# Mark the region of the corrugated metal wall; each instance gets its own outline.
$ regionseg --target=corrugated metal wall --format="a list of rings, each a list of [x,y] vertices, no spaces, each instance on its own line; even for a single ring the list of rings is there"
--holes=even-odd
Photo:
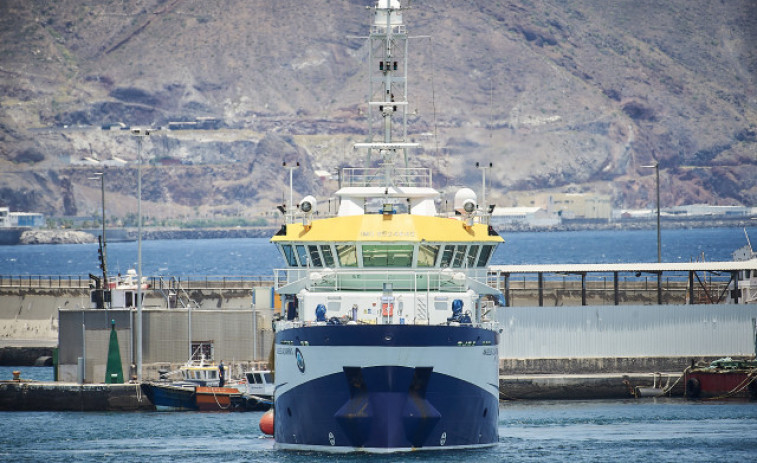
[[[115,320],[124,375],[128,375],[130,362],[135,362],[132,353],[132,336],[131,327],[135,323],[136,313],[125,310],[60,310],[59,315],[59,363],[65,372],[63,380],[75,380],[76,374],[74,367],[86,346],[86,381],[103,382],[110,332],[111,320]],[[271,323],[272,309],[245,310],[192,310],[192,341],[209,341],[213,343],[215,361],[236,362],[267,361],[273,340],[273,333]],[[182,364],[189,359],[188,329],[188,312],[184,309],[144,309],[143,314],[143,364],[167,363]]]
[[[650,306],[590,306],[568,307],[502,307],[497,310],[501,326],[500,359],[564,358],[710,356],[747,356],[755,354],[757,338],[757,305],[654,305]]]

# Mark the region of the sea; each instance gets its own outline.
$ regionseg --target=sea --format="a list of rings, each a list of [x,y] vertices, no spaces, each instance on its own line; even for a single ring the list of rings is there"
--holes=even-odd
[[[272,439],[259,432],[260,413],[142,412],[0,412],[0,462],[278,462],[295,463],[326,462],[418,462],[455,463],[471,461],[502,462],[757,462],[757,402],[744,400],[690,401],[680,398],[579,401],[502,401],[499,410],[499,443],[491,448],[466,451],[442,451],[381,455],[335,455],[313,452],[288,452],[276,450]],[[614,231],[531,232],[503,233],[505,241],[493,258],[493,264],[611,263],[657,261],[657,230]],[[143,274],[152,276],[167,275],[265,276],[285,264],[273,245],[267,239],[233,239],[221,240],[143,241]],[[0,275],[79,275],[98,274],[97,245],[32,245],[26,246],[0,246]],[[662,262],[716,261],[731,260],[732,251],[747,244],[747,235],[756,240],[755,228],[703,228],[662,230]],[[108,259],[111,275],[134,267],[136,260],[136,242],[108,244]],[[53,380],[51,367],[0,367],[0,380],[10,380],[15,369],[26,379]]]
[[[642,230],[617,230],[538,232],[503,232],[504,244],[499,246],[492,259],[491,264],[541,264],[657,262],[657,234],[655,229]],[[230,239],[146,240],[142,242],[142,269],[145,276],[271,276],[274,268],[285,268],[284,260],[274,245],[264,238]],[[90,273],[100,274],[97,244],[52,245],[0,245],[0,276],[36,276],[77,275],[85,277]],[[663,262],[718,261],[731,260],[733,251],[747,244],[747,236],[757,241],[757,224],[748,228],[701,228],[661,230],[661,256]],[[123,274],[137,266],[137,242],[116,242],[106,245],[109,275]]]

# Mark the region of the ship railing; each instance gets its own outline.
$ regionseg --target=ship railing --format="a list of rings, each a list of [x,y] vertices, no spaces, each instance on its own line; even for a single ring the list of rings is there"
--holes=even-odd
[[[298,320],[279,320],[275,322],[275,331],[278,332],[287,329],[318,326],[328,326],[329,322],[306,321]],[[499,323],[495,321],[485,321],[478,323],[462,324],[454,322],[441,322],[431,326],[449,326],[474,327],[487,329],[497,331],[499,327]],[[376,323],[361,321],[356,322],[349,322],[345,324],[337,325],[339,326],[372,325]],[[414,324],[428,326],[428,321],[424,320],[419,320]],[[391,323],[396,325],[398,323]],[[414,323],[406,323],[410,324]]]
[[[324,268],[312,269],[274,269],[274,278],[277,289],[291,283],[300,282],[302,286],[310,290],[326,292],[346,291],[381,291],[385,288],[385,284],[391,284],[392,291],[406,291],[421,292],[425,291],[454,292],[467,291],[470,279],[489,286],[489,278],[486,269],[441,269],[435,268],[426,270],[416,269],[386,269],[342,268],[336,269]]]
[[[341,181],[343,187],[379,187],[384,186],[385,178],[385,170],[382,168],[343,168]],[[393,168],[392,180],[395,186],[402,187],[432,187],[432,174],[430,169],[426,168]]]
[[[387,33],[387,25],[372,25],[370,31],[371,35],[383,35]],[[391,27],[391,31],[393,35],[406,34],[406,25],[402,24],[394,24],[389,27]]]
[[[270,287],[274,283],[271,275],[176,275],[172,276],[145,276],[150,289],[169,289],[171,279],[174,286],[179,286],[186,291],[202,289],[215,289],[248,290],[254,287]],[[91,289],[92,280],[86,275],[0,275],[0,288],[61,289]]]

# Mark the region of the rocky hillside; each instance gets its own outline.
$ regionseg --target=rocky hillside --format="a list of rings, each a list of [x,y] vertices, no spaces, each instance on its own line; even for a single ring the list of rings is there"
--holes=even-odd
[[[367,47],[364,42],[372,0],[329,1],[183,0],[91,1],[6,0],[0,3],[0,206],[55,215],[89,215],[99,208],[99,181],[89,179],[98,168],[81,163],[81,159],[111,160],[106,182],[110,215],[124,215],[135,210],[137,141],[124,130],[102,130],[103,125],[168,127],[171,122],[200,122],[197,130],[161,130],[144,141],[141,151],[147,161],[143,186],[148,213],[154,216],[257,215],[288,199],[289,175],[281,161],[302,163],[294,172],[296,199],[311,192],[325,200],[334,184],[312,175],[315,170],[334,171],[338,166],[363,164],[350,145],[364,139]],[[757,4],[753,1],[671,0],[667,1],[541,0],[474,1],[418,0],[404,16],[411,35],[410,101],[412,137],[423,144],[416,161],[434,167],[439,189],[481,182],[475,162],[493,162],[491,196],[499,205],[511,205],[522,191],[600,192],[612,195],[616,208],[649,206],[654,190],[653,170],[641,166],[660,160],[662,204],[757,204]]]

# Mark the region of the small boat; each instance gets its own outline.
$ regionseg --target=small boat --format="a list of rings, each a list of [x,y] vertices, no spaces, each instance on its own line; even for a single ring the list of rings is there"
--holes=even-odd
[[[237,400],[238,404],[235,409],[250,411],[265,411],[270,409],[273,403],[274,386],[273,376],[271,370],[254,370],[245,373],[245,382],[238,386],[243,392],[239,398],[231,401]]]
[[[178,369],[182,379],[172,382],[147,382],[142,384],[141,389],[159,411],[228,411],[241,409],[244,404],[242,397],[246,387],[246,383],[230,381],[227,386],[220,386],[219,365],[207,361],[203,355],[199,360],[191,360]],[[229,376],[228,366],[224,366],[225,377]],[[162,376],[166,379],[172,372],[166,372]]]
[[[685,373],[685,397],[695,399],[710,399],[743,398],[757,399],[757,360],[737,360],[727,357],[712,362],[709,366],[687,369]]]

